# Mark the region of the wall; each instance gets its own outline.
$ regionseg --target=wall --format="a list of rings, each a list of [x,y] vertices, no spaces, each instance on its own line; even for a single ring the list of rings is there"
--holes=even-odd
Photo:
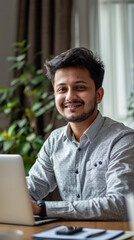
[[[0,0],[0,86],[5,85],[3,86],[7,86],[10,84],[10,80],[12,76],[11,72],[9,70],[10,64],[7,60],[7,57],[12,55],[12,44],[15,40],[16,39],[17,19],[17,4],[18,0]],[[4,125],[5,124],[5,120],[3,116],[0,116],[0,127]]]
[[[15,40],[16,36],[17,18],[17,0],[0,0],[0,54],[1,52],[0,57],[0,85],[5,84],[3,85],[8,85],[10,81],[9,67],[9,63],[7,61],[7,57],[11,55],[12,53],[12,44]]]

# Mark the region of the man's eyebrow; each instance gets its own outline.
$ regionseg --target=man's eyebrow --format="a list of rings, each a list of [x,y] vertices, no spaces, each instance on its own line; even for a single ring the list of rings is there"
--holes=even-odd
[[[83,80],[78,80],[74,82],[73,85],[83,83],[83,84],[87,84],[87,82]],[[57,87],[66,85],[66,83],[61,83],[63,82],[59,83],[55,86]]]
[[[77,84],[82,83],[87,84],[87,82],[83,80],[79,80],[74,83]]]
[[[55,86],[58,87],[63,85],[67,85],[64,83],[59,83]]]

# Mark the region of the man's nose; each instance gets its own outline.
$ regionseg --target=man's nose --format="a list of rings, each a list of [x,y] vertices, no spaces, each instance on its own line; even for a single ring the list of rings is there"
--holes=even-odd
[[[70,90],[69,88],[67,92],[66,93],[66,101],[72,101],[73,98],[74,100],[75,95],[75,91],[74,90],[70,88]]]

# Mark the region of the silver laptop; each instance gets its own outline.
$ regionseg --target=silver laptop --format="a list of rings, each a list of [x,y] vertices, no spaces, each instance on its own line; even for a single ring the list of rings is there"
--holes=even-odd
[[[23,161],[21,156],[16,154],[0,154],[0,223],[14,224],[29,225],[37,225],[47,223],[58,219],[53,218],[43,218],[43,219],[38,216],[33,216],[32,208],[29,194],[26,182],[24,166]]]

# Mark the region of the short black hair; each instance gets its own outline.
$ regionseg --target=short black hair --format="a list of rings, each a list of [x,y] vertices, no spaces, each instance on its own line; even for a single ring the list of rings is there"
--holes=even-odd
[[[74,66],[88,69],[89,73],[95,84],[96,90],[102,86],[104,74],[104,65],[103,63],[100,59],[98,55],[92,54],[94,53],[90,50],[86,48],[82,47],[77,47],[79,48],[73,48],[66,51],[55,57],[51,60],[50,61],[46,60],[45,62],[46,72],[46,76],[51,80],[52,84],[54,84],[55,72],[59,69],[67,67],[71,67]]]

